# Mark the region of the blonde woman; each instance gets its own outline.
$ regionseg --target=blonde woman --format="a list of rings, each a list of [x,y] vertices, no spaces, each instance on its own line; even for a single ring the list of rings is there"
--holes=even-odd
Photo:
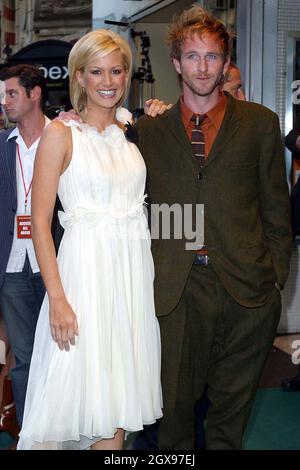
[[[74,45],[69,57],[70,93],[74,110],[80,115],[82,122],[52,122],[43,133],[37,153],[32,190],[33,224],[33,238],[39,264],[47,291],[38,322],[27,392],[24,417],[18,449],[122,449],[125,432],[137,431],[162,416],[162,405],[160,379],[160,335],[154,309],[153,292],[153,266],[147,222],[143,209],[146,172],[144,161],[136,146],[127,139],[131,116],[128,111],[120,107],[126,97],[129,89],[132,57],[129,46],[119,35],[107,30],[97,30],[87,34]],[[51,236],[51,219],[57,191],[64,209],[59,218],[65,230],[57,260]]]

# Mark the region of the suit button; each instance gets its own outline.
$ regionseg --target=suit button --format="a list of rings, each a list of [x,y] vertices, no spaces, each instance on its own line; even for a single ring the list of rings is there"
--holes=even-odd
[[[204,177],[203,173],[199,172],[198,175],[197,179],[200,181],[201,181]]]
[[[12,210],[13,213],[16,213],[16,209],[14,207]]]
[[[11,230],[10,229],[9,233],[12,237],[13,235],[13,231]]]

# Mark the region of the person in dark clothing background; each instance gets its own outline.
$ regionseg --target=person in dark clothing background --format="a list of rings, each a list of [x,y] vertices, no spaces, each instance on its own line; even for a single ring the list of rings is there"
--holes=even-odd
[[[291,203],[292,225],[293,235],[295,239],[297,234],[300,234],[300,174],[297,180],[292,188],[291,195]],[[285,144],[287,148],[291,151],[293,155],[293,159],[300,161],[300,119],[298,119],[294,127],[288,134],[285,139]],[[282,389],[288,391],[300,391],[300,365],[299,370],[295,377],[287,378],[282,381]]]
[[[291,197],[292,211],[292,223],[294,238],[300,230],[300,174],[292,189]],[[285,139],[285,144],[288,149],[293,153],[293,159],[300,161],[300,118],[296,123],[295,127],[288,134]]]

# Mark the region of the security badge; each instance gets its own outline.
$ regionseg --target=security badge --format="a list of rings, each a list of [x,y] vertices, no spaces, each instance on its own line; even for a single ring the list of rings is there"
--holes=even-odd
[[[17,152],[22,178],[25,197],[24,211],[24,215],[16,215],[17,229],[17,239],[25,239],[32,238],[31,221],[31,215],[26,214],[27,209],[28,197],[31,190],[32,184],[32,178],[28,188],[26,188],[25,180],[24,176],[23,167],[20,154],[19,144],[17,142]]]
[[[31,216],[29,215],[18,215],[16,216],[17,228],[17,238],[20,239],[25,239],[32,238],[31,223]]]

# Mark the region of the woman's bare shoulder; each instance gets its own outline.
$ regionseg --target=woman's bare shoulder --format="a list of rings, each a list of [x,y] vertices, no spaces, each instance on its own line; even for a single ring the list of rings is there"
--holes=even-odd
[[[63,171],[68,165],[71,159],[72,151],[72,139],[71,132],[70,128],[66,126],[62,123],[58,121],[53,121],[47,125],[43,131],[39,144],[36,158],[39,162],[40,158],[44,163],[49,160],[53,163],[54,161],[59,162],[59,165],[62,165]]]
[[[50,140],[54,139],[57,140],[69,140],[71,137],[71,132],[70,127],[66,126],[62,121],[53,121],[47,125],[43,131],[42,135],[42,139],[45,140],[45,139]]]

